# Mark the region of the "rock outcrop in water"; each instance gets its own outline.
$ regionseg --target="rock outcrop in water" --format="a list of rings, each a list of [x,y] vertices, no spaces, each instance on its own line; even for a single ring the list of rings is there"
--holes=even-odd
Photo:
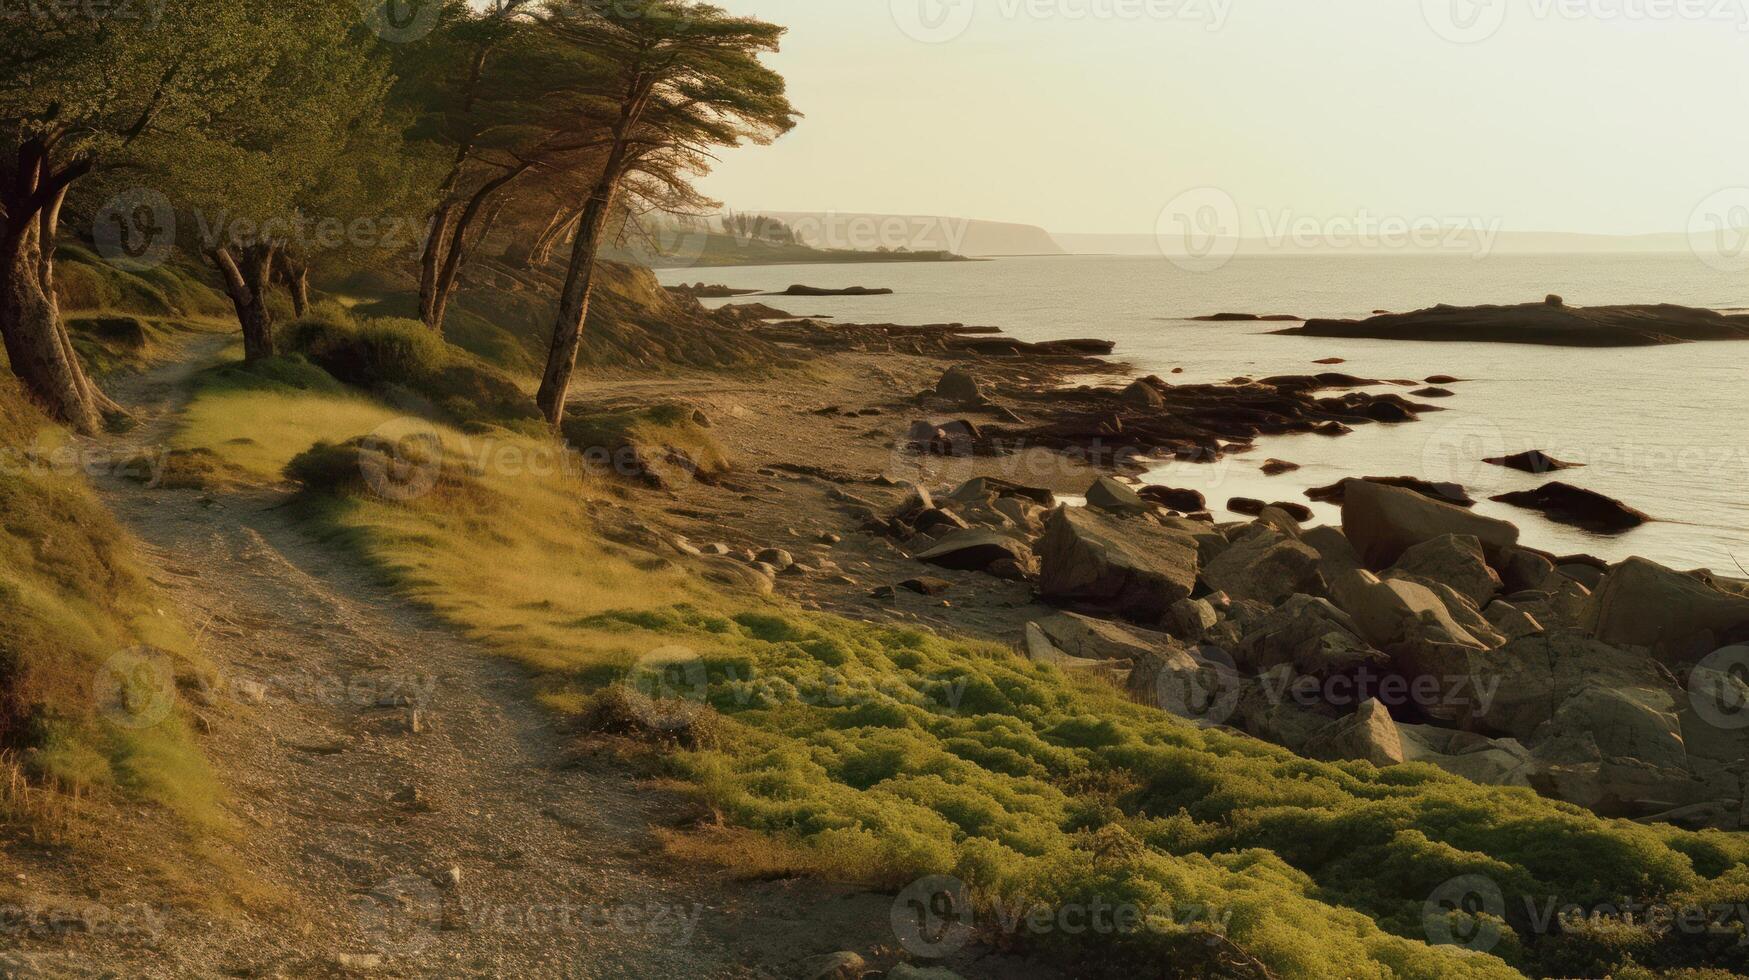
[[[1281,334],[1325,337],[1457,342],[1489,342],[1584,347],[1632,347],[1721,340],[1749,340],[1749,315],[1727,315],[1714,311],[1670,305],[1575,307],[1547,303],[1462,307],[1443,305],[1411,313],[1382,315],[1363,320],[1313,320],[1300,327],[1276,331]]]
[[[1651,520],[1649,516],[1613,498],[1561,482],[1552,482],[1536,489],[1498,495],[1491,500],[1542,512],[1553,521],[1601,533],[1619,533],[1639,527]]]

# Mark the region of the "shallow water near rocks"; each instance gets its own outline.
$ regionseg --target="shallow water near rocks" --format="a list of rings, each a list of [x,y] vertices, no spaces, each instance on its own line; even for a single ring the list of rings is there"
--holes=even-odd
[[[1704,568],[1739,577],[1749,565],[1749,343],[1717,343],[1597,350],[1493,344],[1426,343],[1273,336],[1280,324],[1192,322],[1188,317],[1225,312],[1359,318],[1379,309],[1402,311],[1434,305],[1531,302],[1555,292],[1574,305],[1668,302],[1707,308],[1749,307],[1749,276],[1720,273],[1686,254],[1585,256],[1319,256],[1239,257],[1215,272],[1188,272],[1163,259],[1140,257],[1028,257],[969,263],[824,265],[662,270],[664,284],[699,281],[778,291],[792,284],[891,286],[894,296],[762,300],[801,315],[822,314],[849,322],[958,322],[996,326],[1025,341],[1094,336],[1117,341],[1117,357],[1177,384],[1335,371],[1371,378],[1416,380],[1443,374],[1471,380],[1447,386],[1456,397],[1425,401],[1446,408],[1415,424],[1366,426],[1341,439],[1304,435],[1263,439],[1255,452],[1208,465],[1167,463],[1147,475],[1145,482],[1200,489],[1218,510],[1233,496],[1307,503],[1303,490],[1353,475],[1409,475],[1464,483],[1481,502],[1476,511],[1520,524],[1528,544],[1564,554],[1584,551],[1612,561],[1638,554],[1677,568]],[[1620,499],[1660,520],[1620,536],[1602,536],[1551,523],[1538,514],[1486,500],[1488,496],[1533,487],[1555,478]],[[1482,459],[1536,448],[1585,467],[1541,478],[1481,463]],[[1300,464],[1299,471],[1267,478],[1258,469],[1271,456]],[[1312,504],[1321,519],[1335,520],[1337,508]],[[1329,356],[1347,359],[1339,366],[1314,364]]]

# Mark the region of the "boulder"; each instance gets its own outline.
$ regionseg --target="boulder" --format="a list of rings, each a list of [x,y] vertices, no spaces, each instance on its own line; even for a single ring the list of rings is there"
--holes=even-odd
[[[938,578],[924,576],[907,580],[900,583],[899,587],[920,595],[932,597],[942,597],[952,590],[952,583]]]
[[[1031,662],[1047,664],[1072,675],[1094,678],[1110,682],[1122,687],[1127,684],[1131,671],[1127,663],[1105,660],[1095,660],[1075,657],[1055,646],[1036,623],[1028,623],[1024,630],[1023,650]]]
[[[1485,463],[1517,470],[1535,475],[1541,475],[1556,471],[1577,468],[1583,465],[1563,461],[1550,456],[1539,450],[1532,450],[1508,456],[1485,458]]]
[[[1461,595],[1479,610],[1485,608],[1501,588],[1501,577],[1487,564],[1479,540],[1472,536],[1446,535],[1409,547],[1391,569],[1415,579],[1445,584]]]
[[[1168,647],[1137,661],[1128,681],[1128,694],[1138,702],[1205,726],[1225,725],[1231,720],[1240,703],[1255,685],[1241,676],[1232,666],[1217,659],[1203,659],[1179,647]]]
[[[1298,464],[1272,458],[1265,461],[1261,466],[1261,471],[1266,475],[1273,476],[1295,471],[1301,468]]]
[[[1487,649],[1487,645],[1465,630],[1452,617],[1445,603],[1434,591],[1420,584],[1400,579],[1383,581],[1368,571],[1356,570],[1331,583],[1330,592],[1335,605],[1351,617],[1363,639],[1379,648],[1431,643],[1457,646],[1477,650]]]
[[[1361,568],[1360,558],[1341,530],[1332,526],[1325,525],[1305,530],[1299,539],[1319,553],[1321,573],[1326,582],[1334,581],[1339,574]]]
[[[1051,507],[1056,503],[1054,495],[1049,489],[1030,487],[993,477],[978,477],[967,481],[950,493],[948,498],[961,504],[1007,498],[1020,498],[1040,506]]]
[[[1264,674],[1284,665],[1291,666],[1295,674],[1320,678],[1350,673],[1365,666],[1383,668],[1389,665],[1388,657],[1371,647],[1361,638],[1359,628],[1352,618],[1324,599],[1302,594],[1292,596],[1258,620],[1246,626],[1242,638],[1235,648],[1236,661],[1250,672]]]
[[[1165,398],[1160,391],[1151,384],[1143,380],[1137,380],[1123,390],[1120,396],[1125,402],[1141,409],[1152,410],[1164,409],[1166,403]]]
[[[1595,492],[1557,481],[1532,490],[1503,494],[1492,497],[1494,501],[1541,512],[1550,520],[1598,533],[1621,533],[1639,527],[1652,520],[1648,515],[1619,501]]]
[[[1604,644],[1645,647],[1669,663],[1692,664],[1722,646],[1725,637],[1749,626],[1749,598],[1719,590],[1698,576],[1681,574],[1641,558],[1630,558],[1610,572],[1592,598],[1584,618],[1584,627]]]
[[[1178,489],[1160,486],[1147,486],[1136,491],[1142,499],[1160,504],[1170,510],[1187,514],[1196,513],[1207,509],[1206,499],[1201,492],[1188,489]]]
[[[1220,617],[1210,602],[1205,599],[1182,599],[1172,606],[1166,619],[1167,630],[1176,638],[1192,643],[1199,642],[1219,621]]]
[[[1305,746],[1305,753],[1313,758],[1331,761],[1354,760],[1369,762],[1381,768],[1402,764],[1405,760],[1404,744],[1397,726],[1383,703],[1375,699],[1366,702],[1351,716],[1337,720],[1311,738]]]
[[[1025,529],[1030,533],[1042,532],[1043,518],[1046,512],[1041,506],[1019,497],[999,497],[990,505],[993,510],[1007,519],[1017,527]]]
[[[1264,509],[1269,505],[1264,501],[1252,498],[1234,497],[1227,502],[1227,509],[1234,513],[1254,517],[1260,516]]]
[[[955,366],[946,371],[938,381],[935,390],[937,396],[957,405],[970,406],[985,404],[987,398],[979,381],[971,372],[962,367]]]
[[[1346,481],[1342,509],[1343,531],[1366,567],[1376,569],[1390,568],[1413,546],[1448,535],[1468,536],[1476,539],[1486,555],[1495,555],[1517,543],[1519,530],[1511,524],[1474,514],[1459,507],[1437,501],[1412,491],[1361,480]]]
[[[1413,477],[1366,477],[1365,481],[1369,483],[1409,490],[1431,499],[1465,508],[1473,507],[1476,502],[1462,485],[1450,482],[1432,482]],[[1353,480],[1344,480],[1328,486],[1312,488],[1305,491],[1306,496],[1313,501],[1342,505],[1346,498],[1346,487]]]
[[[1168,635],[1071,613],[1060,613],[1033,623],[1055,646],[1072,656],[1093,661],[1135,661],[1159,650],[1176,645]]]
[[[1615,692],[1649,706],[1673,708],[1667,682],[1652,662],[1640,654],[1610,647],[1576,633],[1562,632],[1519,638],[1494,651],[1478,651],[1470,660],[1470,677],[1488,688],[1468,717],[1470,726],[1484,733],[1530,741],[1544,724],[1550,722],[1567,702],[1586,689],[1595,687]]]
[[[1110,610],[1141,623],[1158,623],[1174,603],[1191,595],[1196,585],[1199,562],[1196,541],[1189,536],[1146,521],[1105,516],[1083,509],[1059,507],[1046,522],[1046,531],[1038,546],[1041,568],[1040,593],[1046,600]]]
[[[795,558],[786,550],[774,548],[767,548],[755,554],[754,563],[762,563],[780,571],[795,564]]]
[[[703,577],[712,582],[737,590],[750,592],[759,595],[770,595],[774,590],[773,577],[753,565],[745,564],[731,558],[719,557],[707,557],[700,561]]]
[[[1523,548],[1508,548],[1495,557],[1494,564],[1501,577],[1503,590],[1509,594],[1542,590],[1556,571],[1554,564],[1546,555]]]
[[[1029,565],[1033,559],[1032,549],[1024,542],[999,532],[980,529],[955,531],[945,536],[933,547],[918,556],[918,560],[941,567],[959,570],[981,571],[1002,560],[1009,559],[1023,566]]]
[[[1484,616],[1495,631],[1505,637],[1509,641],[1542,633],[1546,629],[1533,615],[1507,602],[1498,600],[1489,604],[1483,611]]]
[[[1086,500],[1089,507],[1122,515],[1139,515],[1150,510],[1151,506],[1129,487],[1109,477],[1099,477],[1089,488],[1086,493]]]
[[[917,512],[909,521],[918,532],[937,536],[955,531],[970,529],[968,522],[958,514],[937,508],[929,508]]]
[[[1532,753],[1519,741],[1512,739],[1490,739],[1476,734],[1434,727],[1398,724],[1398,728],[1404,749],[1405,761],[1428,763],[1479,784],[1502,786],[1529,786],[1534,763]]]
[[[1307,743],[1315,736],[1329,727],[1340,715],[1336,709],[1321,703],[1303,703],[1285,694],[1293,687],[1295,675],[1291,667],[1283,666],[1261,676],[1255,684],[1247,685],[1233,715],[1233,724],[1258,738],[1283,746],[1298,754],[1305,754]]]
[[[1202,580],[1211,590],[1224,592],[1236,599],[1244,599],[1274,604],[1298,593],[1316,594],[1324,592],[1324,583],[1319,570],[1320,553],[1303,542],[1279,533],[1265,525],[1254,525],[1202,571]]]

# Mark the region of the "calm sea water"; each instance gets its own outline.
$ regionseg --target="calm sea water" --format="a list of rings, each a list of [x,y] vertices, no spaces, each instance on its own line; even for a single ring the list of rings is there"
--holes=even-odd
[[[891,286],[896,296],[769,300],[797,314],[827,314],[848,322],[959,322],[997,326],[1024,340],[1093,336],[1117,341],[1117,353],[1142,372],[1188,382],[1334,370],[1385,380],[1447,374],[1471,380],[1450,387],[1458,396],[1437,402],[1449,410],[1415,424],[1368,426],[1343,439],[1292,436],[1263,440],[1258,452],[1209,465],[1169,464],[1148,475],[1147,482],[1202,489],[1217,506],[1236,496],[1305,502],[1302,490],[1354,475],[1412,475],[1464,483],[1478,499],[1546,481],[1482,463],[1482,458],[1535,448],[1586,466],[1558,478],[1623,500],[1660,520],[1622,536],[1600,536],[1550,523],[1534,513],[1484,500],[1477,510],[1519,523],[1529,544],[1562,553],[1587,552],[1613,561],[1637,554],[1680,568],[1708,568],[1733,576],[1749,565],[1749,344],[1714,343],[1627,350],[1590,350],[1492,344],[1438,344],[1271,336],[1272,324],[1199,324],[1186,318],[1221,312],[1351,317],[1434,305],[1528,302],[1556,292],[1575,305],[1664,302],[1711,308],[1749,308],[1749,277],[1726,275],[1684,255],[1534,256],[1342,256],[1238,257],[1216,272],[1188,272],[1163,259],[1139,257],[1010,258],[978,263],[768,267],[662,271],[662,282],[718,282],[777,291],[791,284]],[[1271,479],[1257,469],[1270,456],[1302,464],[1302,470]],[[1346,357],[1347,364],[1327,369],[1312,362],[1325,357]],[[1314,505],[1321,517],[1335,520],[1337,508]]]

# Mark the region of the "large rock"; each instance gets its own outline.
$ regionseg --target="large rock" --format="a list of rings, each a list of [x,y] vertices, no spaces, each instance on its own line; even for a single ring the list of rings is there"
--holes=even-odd
[[[955,366],[946,371],[938,381],[935,391],[938,396],[957,405],[968,406],[984,404],[987,399],[980,383],[974,375],[964,368]]]
[[[1166,400],[1160,391],[1148,382],[1139,379],[1123,390],[1120,397],[1126,402],[1138,408],[1152,410],[1164,409]]]
[[[1363,639],[1380,648],[1427,643],[1450,644],[1477,650],[1487,649],[1487,644],[1466,631],[1452,617],[1444,601],[1431,589],[1416,583],[1399,579],[1383,581],[1369,572],[1358,569],[1332,583],[1331,594],[1336,606],[1351,616]]]
[[[1305,595],[1294,595],[1247,628],[1235,651],[1236,660],[1251,672],[1263,674],[1284,665],[1291,666],[1296,674],[1322,678],[1352,672],[1366,666],[1381,668],[1388,666],[1388,658],[1361,639],[1358,627],[1351,617],[1323,599]]]
[[[1239,535],[1224,552],[1203,570],[1202,578],[1211,590],[1225,592],[1233,598],[1274,604],[1296,594],[1316,594],[1324,591],[1324,583],[1319,569],[1320,557],[1316,550],[1300,541],[1279,533],[1265,525],[1255,525]]]
[[[1486,555],[1495,555],[1517,543],[1519,532],[1515,526],[1430,499],[1415,492],[1360,480],[1345,481],[1342,520],[1344,533],[1368,569],[1389,569],[1412,547],[1450,534],[1476,538]]]
[[[1140,489],[1138,493],[1143,499],[1158,503],[1172,510],[1188,514],[1207,510],[1206,498],[1201,492],[1190,489],[1182,489],[1160,486],[1148,486]]]
[[[1306,754],[1314,758],[1330,761],[1355,760],[1369,762],[1380,768],[1402,764],[1405,760],[1404,744],[1397,726],[1383,703],[1375,699],[1366,702],[1353,715],[1338,720],[1312,737],[1305,747]]]
[[[1109,477],[1099,477],[1086,491],[1086,501],[1088,506],[1104,511],[1129,516],[1140,515],[1152,509],[1151,505],[1145,501],[1131,488]]]
[[[959,570],[981,571],[1005,559],[1011,560],[1025,568],[1033,562],[1033,555],[1029,546],[1020,540],[998,532],[980,529],[955,531],[945,536],[933,547],[917,556],[919,560],[940,567]]]
[[[1169,635],[1071,613],[1061,613],[1036,621],[1035,626],[1055,645],[1069,655],[1094,661],[1135,661],[1175,644]]]
[[[1496,650],[1476,652],[1469,661],[1471,686],[1477,689],[1478,702],[1467,723],[1482,732],[1529,741],[1571,700],[1591,687],[1620,692],[1646,705],[1674,707],[1665,678],[1654,664],[1641,654],[1614,648],[1570,631],[1519,638]]]
[[[1479,540],[1472,536],[1446,535],[1409,547],[1391,569],[1416,580],[1445,584],[1464,597],[1478,610],[1485,608],[1501,588],[1501,578],[1487,563]]]
[[[1046,531],[1037,548],[1041,564],[1040,593],[1049,601],[1112,611],[1144,624],[1157,624],[1176,601],[1189,597],[1196,587],[1199,563],[1196,541],[1182,533],[1139,519],[1123,519],[1095,514],[1084,509],[1059,507],[1046,522]]]
[[[1648,515],[1619,501],[1595,492],[1560,482],[1551,482],[1533,490],[1521,491],[1493,496],[1494,501],[1541,512],[1552,521],[1578,527],[1598,533],[1620,533],[1639,527],[1652,520]]]
[[[1424,762],[1483,785],[1512,786],[1529,786],[1534,764],[1532,753],[1519,741],[1512,739],[1490,739],[1476,734],[1428,726],[1400,725],[1398,729],[1404,748],[1405,762]]]
[[[1717,649],[1727,635],[1749,626],[1749,598],[1721,591],[1699,578],[1679,573],[1641,558],[1631,558],[1610,572],[1592,598],[1584,620],[1586,628],[1604,644],[1647,647],[1669,663],[1692,664]]]
[[[1205,659],[1179,647],[1168,647],[1137,661],[1128,681],[1128,694],[1137,701],[1205,726],[1228,725],[1241,703],[1257,684],[1240,675],[1231,665],[1218,659]]]
[[[1036,623],[1028,623],[1024,629],[1023,650],[1029,660],[1038,663],[1048,664],[1074,676],[1093,678],[1123,687],[1127,685],[1131,672],[1130,667],[1125,663],[1076,657],[1057,647]]]
[[[713,556],[704,558],[701,562],[702,574],[709,581],[737,590],[750,592],[756,595],[770,595],[774,590],[774,582],[771,576],[753,567],[730,558]]]

